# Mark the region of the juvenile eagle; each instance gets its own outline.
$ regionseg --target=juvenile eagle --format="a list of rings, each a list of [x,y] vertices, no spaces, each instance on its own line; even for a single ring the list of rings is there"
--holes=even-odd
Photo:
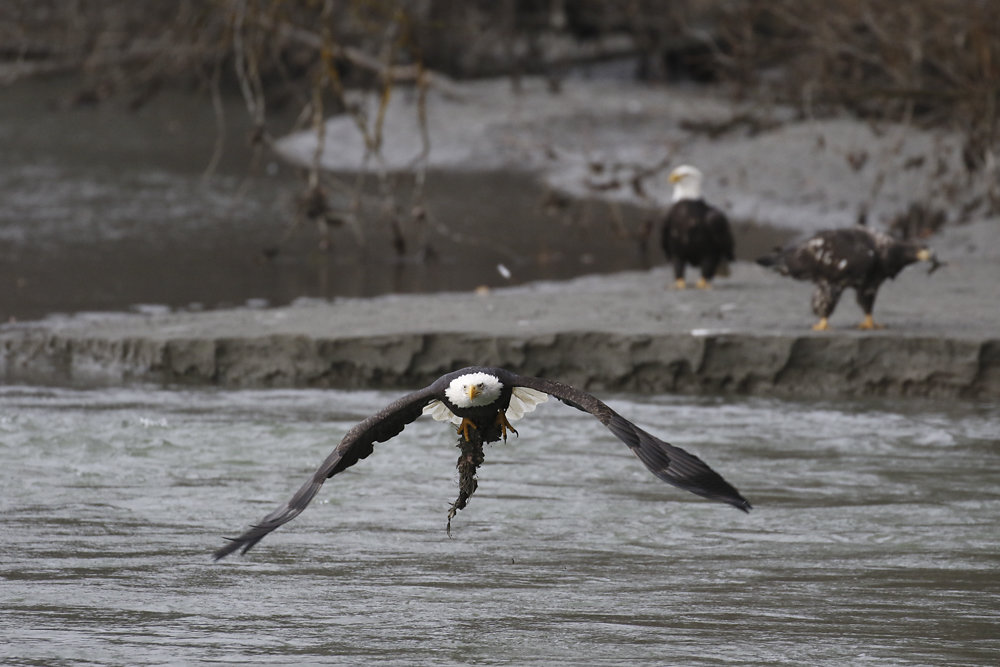
[[[661,244],[667,259],[673,262],[676,288],[682,289],[686,287],[685,268],[689,264],[700,268],[701,276],[697,283],[698,288],[709,288],[711,281],[724,262],[734,260],[734,244],[727,218],[721,211],[707,204],[701,195],[702,173],[694,166],[682,165],[673,170],[668,179],[673,185],[673,203],[665,219],[662,231]]]
[[[550,395],[573,407],[591,414],[627,445],[655,476],[666,482],[706,498],[730,504],[745,512],[752,506],[736,489],[696,456],[663,441],[636,426],[590,394],[558,382],[535,377],[521,376],[500,368],[470,367],[444,375],[428,386],[404,396],[352,428],[335,449],[289,501],[214,552],[216,561],[239,549],[245,553],[270,532],[294,518],[303,511],[326,480],[373,453],[374,443],[390,440],[422,414],[428,414],[438,421],[452,421],[457,426],[462,454],[458,461],[463,491],[449,513],[449,520],[475,490],[475,470],[482,461],[482,444],[506,438],[507,432],[518,433],[509,423],[533,410]]]
[[[849,287],[855,289],[857,302],[865,314],[860,329],[883,328],[874,322],[872,312],[878,289],[887,278],[894,278],[907,266],[918,261],[931,261],[930,273],[941,265],[932,251],[920,244],[897,240],[886,234],[860,226],[855,227],[822,231],[803,242],[779,249],[757,260],[758,264],[770,268],[783,275],[814,282],[816,286],[811,303],[813,311],[820,320],[812,327],[815,331],[828,329],[828,319],[834,310],[844,289]]]

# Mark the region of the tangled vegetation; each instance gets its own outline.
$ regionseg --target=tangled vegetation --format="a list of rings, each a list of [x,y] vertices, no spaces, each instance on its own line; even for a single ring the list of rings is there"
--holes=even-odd
[[[221,90],[237,88],[253,121],[252,145],[266,151],[272,137],[309,126],[323,139],[324,118],[334,114],[350,114],[374,163],[382,148],[386,106],[396,86],[416,88],[425,156],[429,148],[423,99],[429,86],[448,87],[450,79],[480,76],[544,75],[554,91],[567,68],[582,61],[628,58],[635,63],[637,77],[648,80],[692,79],[720,84],[737,99],[786,103],[811,116],[850,113],[862,118],[896,120],[956,130],[964,135],[963,161],[968,172],[1000,168],[1000,25],[991,0],[916,0],[896,4],[879,0],[845,0],[835,3],[788,0],[672,0],[503,0],[183,0],[167,3],[150,0],[10,0],[0,18],[0,82],[56,73],[72,73],[80,80],[74,103],[97,103],[114,95],[137,107],[150,103],[164,86],[193,86],[205,89],[219,109]],[[357,211],[332,210],[326,192],[331,180],[320,173],[318,149],[301,198],[300,216],[325,228],[353,218]],[[376,172],[399,252],[404,250],[404,227],[422,221],[421,189],[425,166],[419,157],[412,166],[416,186],[408,208],[395,204],[388,175]],[[346,93],[359,88],[379,100],[372,118]],[[270,111],[293,108],[295,127],[272,127]],[[1000,192],[988,210],[1000,213]]]
[[[981,167],[1000,140],[1000,21],[996,20],[995,7],[988,1],[926,0],[904,3],[886,3],[875,0],[851,0],[835,3],[799,3],[792,0],[735,2],[728,17],[720,22],[719,40],[729,45],[726,53],[719,49],[716,61],[726,78],[737,83],[746,95],[768,94],[816,115],[845,110],[860,117],[909,121],[936,126],[947,126],[966,132],[965,163],[971,171]]]

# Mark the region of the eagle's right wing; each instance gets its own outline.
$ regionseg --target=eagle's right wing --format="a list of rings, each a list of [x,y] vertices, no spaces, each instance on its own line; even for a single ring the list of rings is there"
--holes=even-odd
[[[375,443],[387,441],[401,432],[406,425],[414,421],[422,414],[423,408],[441,393],[440,380],[429,386],[402,397],[353,427],[315,472],[299,489],[291,499],[237,537],[228,539],[228,543],[214,552],[213,557],[218,560],[237,550],[244,554],[270,532],[299,515],[308,505],[326,480],[371,454]]]

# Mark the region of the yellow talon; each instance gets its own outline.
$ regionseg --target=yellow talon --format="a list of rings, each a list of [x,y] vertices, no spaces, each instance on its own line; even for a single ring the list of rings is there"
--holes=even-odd
[[[867,314],[862,322],[858,326],[859,329],[866,330],[872,330],[881,329],[885,327],[874,322],[872,315]]]
[[[675,280],[675,288],[681,290],[686,289],[686,281],[682,278]]]
[[[463,418],[461,424],[457,427],[458,432],[462,435],[466,442],[471,442],[468,432],[470,427],[475,430],[476,428],[475,424],[471,420],[467,418]]]
[[[711,289],[711,284],[706,280],[702,277],[697,281],[696,286],[699,289]]]
[[[824,317],[819,320],[816,324],[812,326],[812,329],[816,331],[824,331],[828,329],[828,320]]]
[[[505,411],[499,411],[497,414],[496,423],[500,428],[504,442],[507,438],[507,431],[509,430],[516,435],[519,435],[517,430],[510,424],[505,415]]]

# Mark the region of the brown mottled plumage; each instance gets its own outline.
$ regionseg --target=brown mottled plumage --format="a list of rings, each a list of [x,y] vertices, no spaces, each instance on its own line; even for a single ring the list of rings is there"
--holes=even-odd
[[[940,264],[932,251],[920,244],[897,240],[886,234],[860,226],[822,231],[804,241],[776,251],[757,260],[759,264],[786,276],[814,282],[816,286],[811,303],[813,311],[820,320],[813,328],[821,331],[828,327],[828,319],[834,310],[844,289],[851,288],[855,289],[857,301],[865,316],[860,329],[882,328],[873,321],[872,313],[878,289],[885,280],[894,278],[907,266],[918,261],[930,261],[932,273]]]

